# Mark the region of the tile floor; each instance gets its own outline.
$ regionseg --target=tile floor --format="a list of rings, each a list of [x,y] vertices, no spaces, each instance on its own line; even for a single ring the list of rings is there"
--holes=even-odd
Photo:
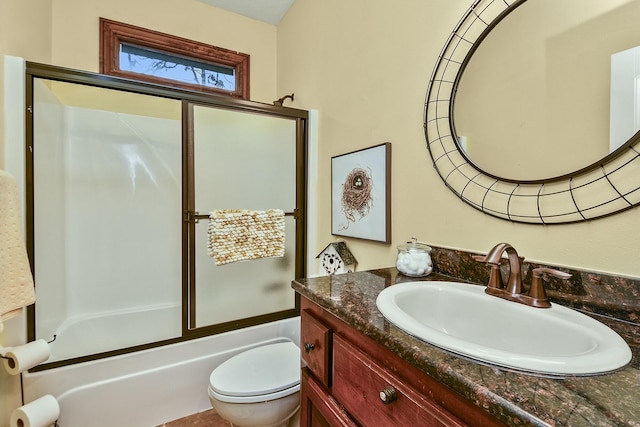
[[[163,424],[157,427],[232,427],[231,423],[221,418],[213,409],[209,409],[202,412],[185,417],[172,421]]]

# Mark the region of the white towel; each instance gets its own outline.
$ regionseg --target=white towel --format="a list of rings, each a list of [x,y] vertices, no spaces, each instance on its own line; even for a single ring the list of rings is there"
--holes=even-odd
[[[216,210],[210,213],[210,221],[208,229],[209,240],[208,247],[208,254],[216,259],[216,265],[222,265],[239,261],[268,257],[279,257],[284,256],[285,248],[285,228],[284,211],[276,209],[264,211],[236,210]]]
[[[5,171],[0,170],[0,331],[4,330],[3,321],[8,319],[20,313],[22,308],[35,302],[35,295],[34,286],[25,246],[21,236],[21,228],[20,209],[17,185],[15,179]]]

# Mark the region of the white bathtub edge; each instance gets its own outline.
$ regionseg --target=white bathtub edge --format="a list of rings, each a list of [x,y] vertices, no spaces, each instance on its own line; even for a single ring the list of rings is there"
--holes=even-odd
[[[299,345],[300,317],[295,317],[262,325],[133,353],[24,375],[25,402],[29,402],[45,394],[51,394],[59,400],[61,411],[59,425],[66,427],[90,425],[96,427],[117,425],[123,427],[155,426],[174,419],[210,408],[207,392],[209,376],[214,368],[233,355],[257,345],[275,341],[290,340]]]

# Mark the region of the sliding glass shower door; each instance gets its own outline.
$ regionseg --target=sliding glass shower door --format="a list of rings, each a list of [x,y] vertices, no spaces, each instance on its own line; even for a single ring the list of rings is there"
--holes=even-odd
[[[181,333],[181,233],[179,228],[181,195],[181,108],[180,101],[37,78],[34,83],[33,172],[34,258],[37,301],[36,308],[36,338],[52,340],[52,361],[76,357],[178,337]]]
[[[27,245],[34,272],[36,291],[35,309],[29,309],[29,339],[55,340],[51,343],[52,357],[40,369],[138,350],[298,315],[298,304],[290,281],[304,274],[305,244],[305,146],[306,112],[227,98],[193,94],[166,88],[147,87],[104,76],[27,63],[27,107],[32,113],[27,132]],[[256,259],[220,265],[209,254],[209,213],[214,210],[260,212],[274,209],[281,212],[284,223],[283,256]]]
[[[208,254],[208,220],[199,221],[195,226],[195,279],[192,283],[191,295],[195,310],[192,327],[221,324],[296,308],[290,281],[295,276],[296,224],[296,121],[285,118],[200,106],[193,106],[194,137],[193,146],[195,210],[205,216],[214,210],[233,210],[264,211],[277,208],[285,213],[285,251],[283,257],[256,259],[222,265],[218,265]]]

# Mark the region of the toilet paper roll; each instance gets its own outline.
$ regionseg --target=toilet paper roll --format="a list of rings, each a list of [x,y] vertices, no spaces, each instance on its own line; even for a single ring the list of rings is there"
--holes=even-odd
[[[46,427],[54,424],[59,417],[60,411],[58,402],[52,395],[45,395],[29,403],[14,410],[10,419],[10,427]]]
[[[3,360],[5,368],[12,376],[29,369],[42,363],[48,359],[50,355],[49,344],[44,340],[40,339],[20,346],[10,348],[5,354],[6,359]]]

